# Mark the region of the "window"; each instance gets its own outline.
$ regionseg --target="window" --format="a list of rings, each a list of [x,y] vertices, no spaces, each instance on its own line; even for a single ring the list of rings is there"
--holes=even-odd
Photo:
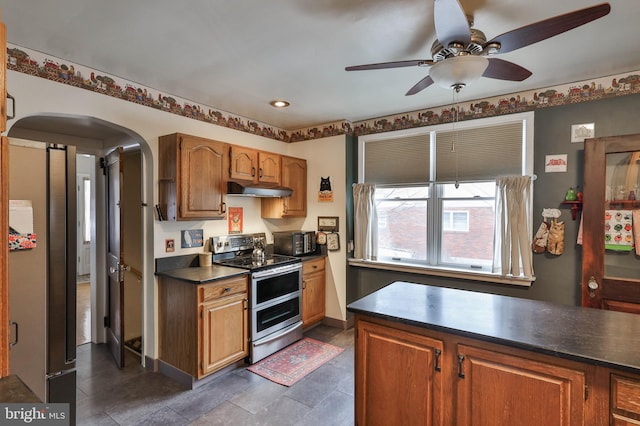
[[[469,232],[469,210],[444,210],[443,213],[442,224],[443,232],[447,231],[452,232]]]
[[[376,184],[375,201],[377,212],[377,262],[408,265],[429,269],[438,268],[472,273],[491,274],[493,262],[496,176],[532,174],[533,112],[486,119],[449,124],[359,137],[359,181]]]

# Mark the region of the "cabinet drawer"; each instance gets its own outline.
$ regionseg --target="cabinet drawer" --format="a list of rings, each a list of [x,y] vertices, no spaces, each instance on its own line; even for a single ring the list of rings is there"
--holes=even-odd
[[[629,415],[633,415],[633,419],[640,420],[640,381],[622,376],[612,375],[611,389],[612,391],[611,397],[612,411],[614,413],[623,413]]]
[[[245,277],[236,279],[223,281],[199,286],[198,293],[198,302],[200,303],[209,301],[239,293],[245,293],[248,291],[247,278]]]
[[[323,257],[318,259],[303,262],[302,269],[303,275],[305,275],[311,273],[320,271],[325,269],[325,258]]]

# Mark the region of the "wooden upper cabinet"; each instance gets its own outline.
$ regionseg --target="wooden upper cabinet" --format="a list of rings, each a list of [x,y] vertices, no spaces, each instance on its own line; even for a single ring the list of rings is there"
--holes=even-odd
[[[258,154],[258,162],[259,166],[258,173],[258,181],[262,183],[270,183],[278,185],[281,183],[281,156],[277,154],[259,151]]]
[[[293,193],[290,197],[274,198],[266,198],[262,200],[262,218],[306,217],[307,211],[307,165],[306,160],[287,156],[282,156],[282,162],[281,185],[293,189]]]
[[[281,173],[281,162],[280,155],[256,150],[235,145],[231,145],[229,149],[230,164],[229,173],[229,179],[260,183],[279,185]]]
[[[228,145],[222,142],[181,134],[173,134],[159,137],[160,164],[159,169],[159,196],[161,209],[168,220],[215,219],[226,217],[226,206],[223,200],[223,196],[226,192],[226,154]]]

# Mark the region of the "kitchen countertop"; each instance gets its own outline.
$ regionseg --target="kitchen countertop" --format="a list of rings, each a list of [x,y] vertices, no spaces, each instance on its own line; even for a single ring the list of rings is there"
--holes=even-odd
[[[248,275],[250,272],[244,269],[230,267],[219,265],[200,267],[199,266],[182,268],[164,271],[160,272],[156,272],[156,275],[171,278],[196,284],[200,284],[241,275]]]
[[[564,305],[546,302],[404,282],[395,282],[348,305],[347,310],[352,313],[379,318],[414,326],[462,336],[596,365],[640,373],[640,316],[627,313]]]

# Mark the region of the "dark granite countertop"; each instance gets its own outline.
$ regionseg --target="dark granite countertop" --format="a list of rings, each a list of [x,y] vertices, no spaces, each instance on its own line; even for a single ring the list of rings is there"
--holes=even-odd
[[[379,318],[522,349],[606,367],[640,373],[640,315],[572,306],[539,301],[404,282],[395,282],[348,305],[347,310],[353,313]]]
[[[201,267],[197,266],[193,267],[187,267],[159,272],[155,275],[167,277],[196,284],[201,284],[242,275],[249,275],[249,270],[218,265]]]
[[[11,375],[1,378],[0,379],[0,402],[7,403],[38,403],[43,402],[15,375]]]

